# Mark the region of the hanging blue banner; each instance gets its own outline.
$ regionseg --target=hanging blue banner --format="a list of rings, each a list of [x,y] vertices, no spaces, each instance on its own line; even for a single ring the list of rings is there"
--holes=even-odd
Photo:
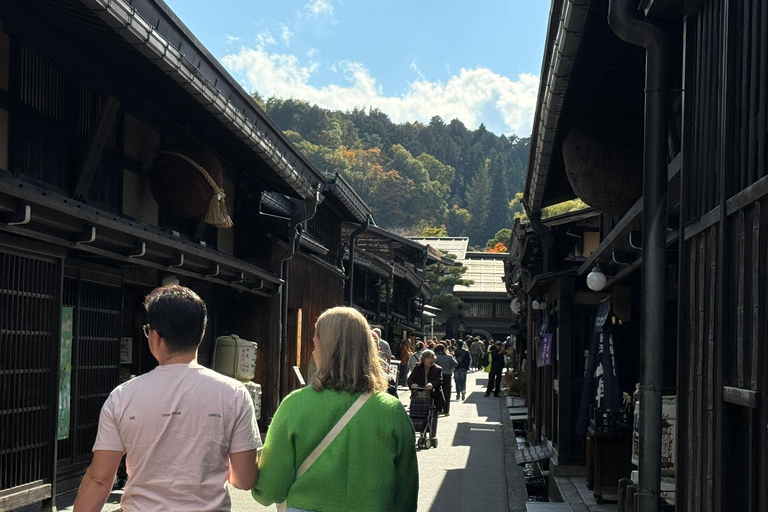
[[[621,394],[615,365],[613,336],[610,324],[606,327],[606,322],[610,312],[610,303],[607,299],[598,305],[594,329],[591,339],[589,357],[586,370],[576,431],[580,435],[585,435],[589,426],[590,416],[590,408],[614,408],[618,409],[621,403]]]

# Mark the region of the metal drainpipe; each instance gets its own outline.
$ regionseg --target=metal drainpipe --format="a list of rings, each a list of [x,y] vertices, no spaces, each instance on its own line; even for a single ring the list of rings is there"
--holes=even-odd
[[[390,333],[391,325],[390,321],[391,315],[392,289],[393,285],[394,273],[394,268],[392,267],[390,271],[390,274],[387,279],[387,288],[386,319],[386,335],[389,337],[386,339],[394,339],[391,337],[394,333]]]
[[[543,252],[543,273],[549,272],[549,255],[551,247],[554,245],[554,239],[549,228],[541,221],[541,213],[540,211],[533,215],[525,201],[522,201],[523,207],[529,219],[531,227],[535,233],[541,237],[541,240]]]
[[[367,231],[372,217],[368,216],[362,225],[350,235],[349,252],[350,250],[349,261],[349,266],[347,278],[348,286],[348,306],[353,307],[354,287],[353,289],[354,281],[354,265],[355,239],[360,235]]]
[[[281,278],[283,282],[280,291],[281,304],[279,328],[280,351],[279,388],[279,397],[281,401],[286,396],[286,372],[288,345],[287,327],[288,315],[288,302],[289,264],[298,249],[303,231],[302,224],[314,217],[322,197],[318,191],[313,201],[307,201],[304,211],[292,218],[289,224],[289,248],[287,254],[281,261]]]
[[[639,421],[640,444],[639,463],[638,510],[644,512],[657,512],[660,506],[662,393],[663,381],[664,324],[664,304],[667,174],[667,44],[663,32],[654,25],[634,19],[631,0],[610,0],[608,22],[614,33],[622,40],[646,49],[646,60],[643,208],[642,299],[641,308],[643,318],[640,375],[640,395],[641,413]]]

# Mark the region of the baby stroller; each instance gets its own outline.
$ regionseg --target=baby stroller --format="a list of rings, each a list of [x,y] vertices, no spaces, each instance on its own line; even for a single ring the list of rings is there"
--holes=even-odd
[[[410,410],[409,414],[415,430],[419,435],[417,441],[417,447],[421,448],[438,447],[438,440],[436,436],[437,420],[437,413],[434,398],[434,391],[423,388],[415,388],[412,392],[410,406]]]

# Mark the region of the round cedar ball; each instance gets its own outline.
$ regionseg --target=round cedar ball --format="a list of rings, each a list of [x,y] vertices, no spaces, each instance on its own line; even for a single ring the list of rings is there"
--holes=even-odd
[[[214,192],[199,170],[192,166],[185,160],[176,155],[158,152],[151,166],[148,176],[152,196],[161,208],[173,215],[183,218],[195,217],[206,212]],[[187,146],[167,150],[185,155],[204,168],[217,184],[222,187],[223,175],[221,166],[214,154],[206,148],[194,146]]]
[[[562,152],[567,176],[576,195],[589,205],[608,214],[622,216],[642,196],[643,176],[643,128],[642,121],[608,115],[592,114],[578,123],[570,130],[563,143]]]

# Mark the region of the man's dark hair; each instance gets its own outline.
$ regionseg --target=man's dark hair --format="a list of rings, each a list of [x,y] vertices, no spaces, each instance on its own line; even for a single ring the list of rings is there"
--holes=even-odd
[[[423,350],[424,346],[423,342],[419,341],[420,342],[417,342],[415,346],[417,350],[417,351],[422,350]]]
[[[169,285],[154,289],[145,299],[144,306],[147,312],[147,321],[152,329],[156,330],[165,341],[171,352],[186,352],[198,348],[204,334],[207,322],[207,310],[204,301],[194,292],[188,288],[176,285]]]
[[[446,349],[444,345],[440,343],[440,344],[435,345],[434,350],[435,353],[438,354],[444,354],[446,353]]]

